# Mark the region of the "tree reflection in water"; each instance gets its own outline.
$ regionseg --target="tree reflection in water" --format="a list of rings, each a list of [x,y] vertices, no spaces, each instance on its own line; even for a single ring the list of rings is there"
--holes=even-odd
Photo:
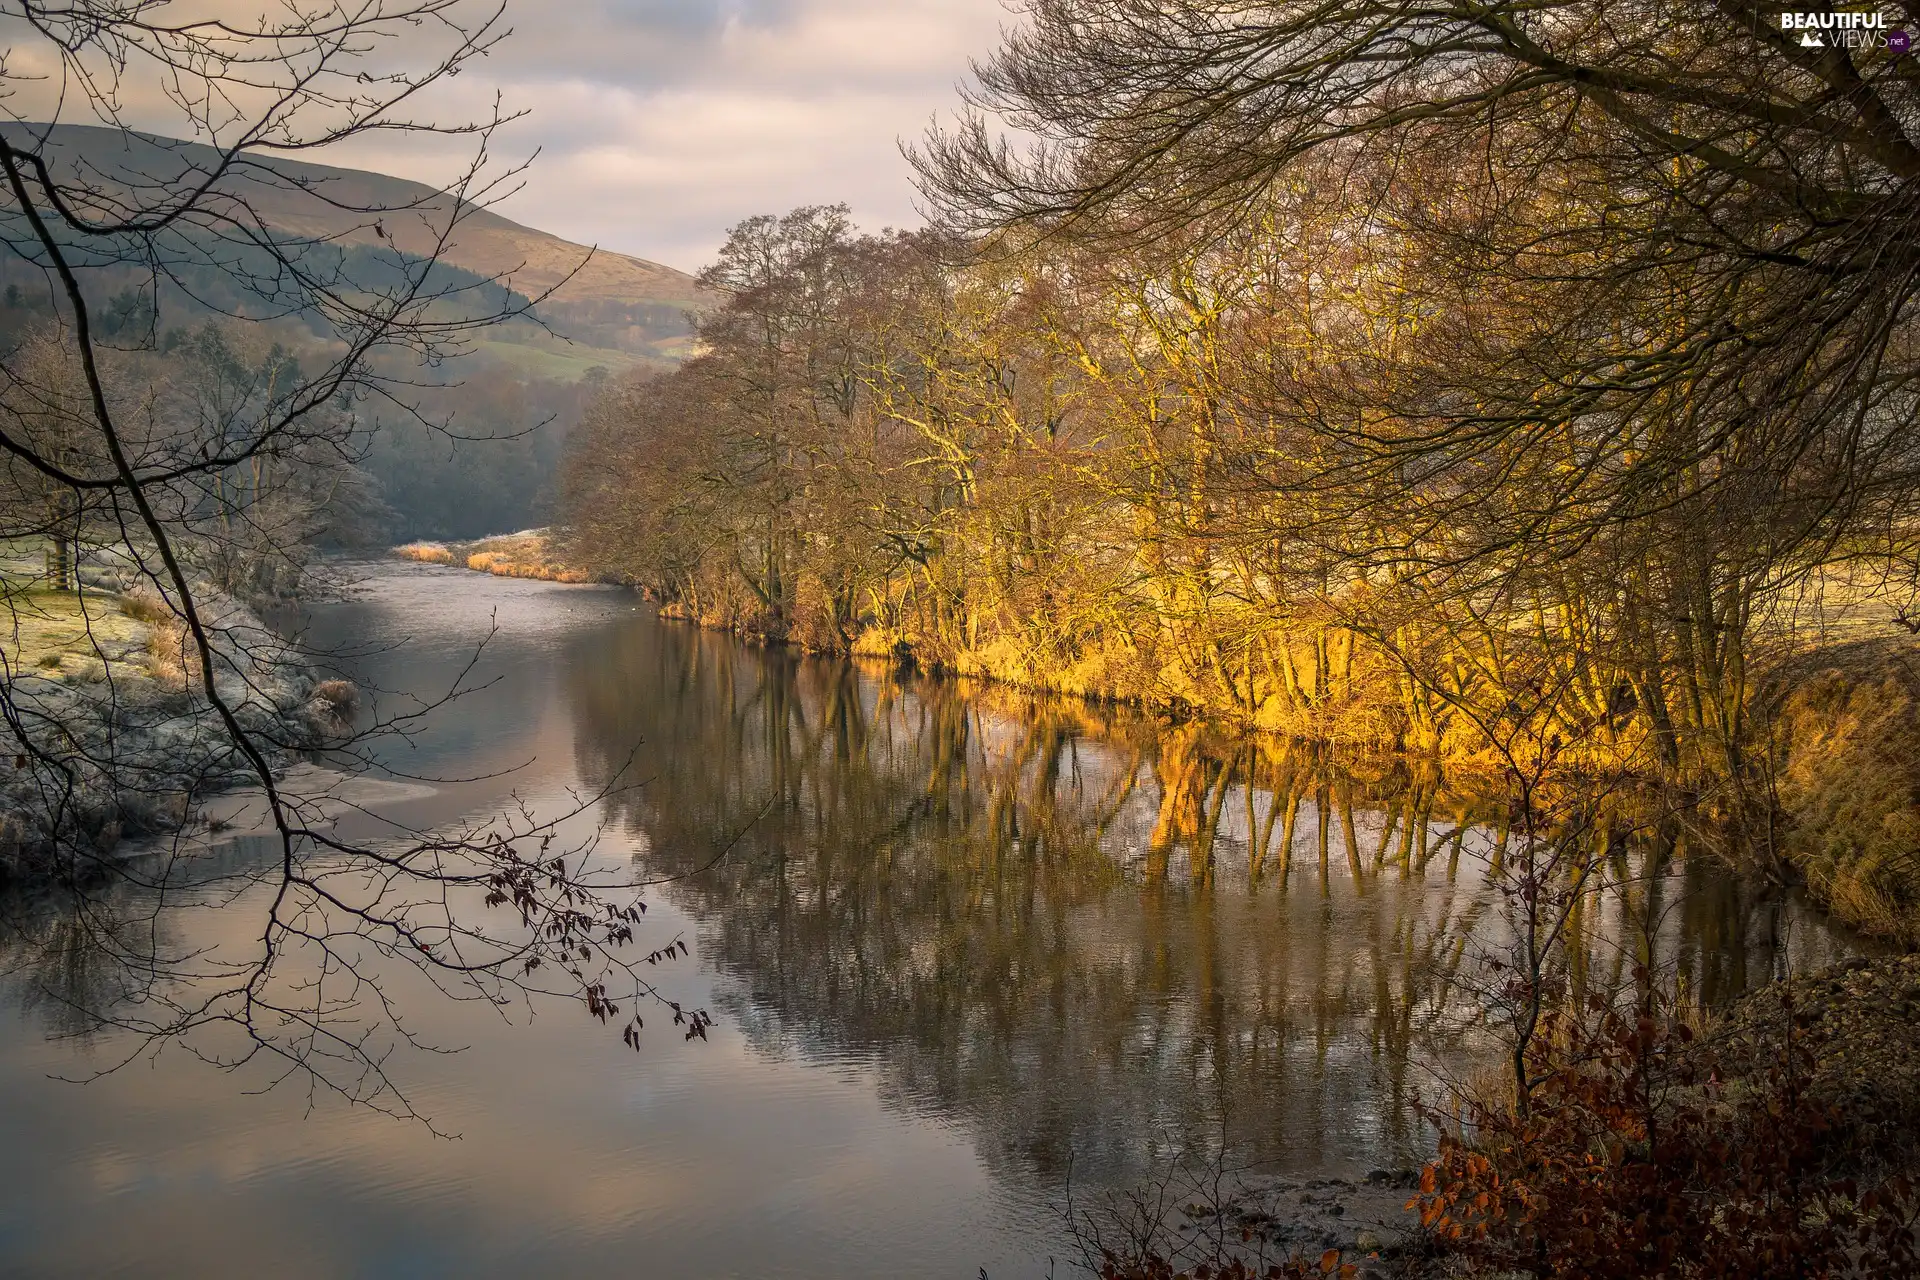
[[[103,1034],[103,1020],[138,1008],[158,991],[177,984],[176,964],[203,951],[181,914],[236,900],[236,886],[278,860],[281,848],[273,836],[242,833],[217,840],[155,841],[150,851],[129,856],[128,878],[89,885],[83,894],[48,885],[28,894],[11,890],[0,901],[0,986],[55,1037],[91,1042]],[[113,1052],[75,1068],[83,1078],[125,1057]]]
[[[721,636],[653,623],[581,639],[564,664],[586,785],[599,786],[639,751],[614,817],[640,837],[651,867],[702,921],[704,957],[737,983],[728,1012],[768,1051],[874,1063],[897,1101],[960,1121],[1002,1171],[1114,1184],[1142,1179],[1172,1146],[1193,1154],[1228,1142],[1234,1163],[1332,1171],[1415,1160],[1427,1143],[1410,1101],[1489,1051],[1477,959],[1499,943],[1502,824],[1427,777],[1359,777],[1283,744],[1221,738],[1194,724],[1167,728],[1127,711],[748,649]],[[1620,846],[1572,915],[1566,977],[1573,986],[1626,982],[1637,960],[1656,960],[1698,999],[1716,1004],[1788,964],[1804,965],[1837,944],[1817,928],[1780,937],[1777,902],[1737,883],[1707,857],[1687,859],[1671,825]],[[747,832],[716,866],[704,866],[743,827]]]

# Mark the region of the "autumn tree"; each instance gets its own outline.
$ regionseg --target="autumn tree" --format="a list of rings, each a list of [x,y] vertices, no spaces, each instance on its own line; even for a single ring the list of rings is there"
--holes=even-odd
[[[1670,767],[1743,777],[1751,626],[1852,537],[1896,520],[1913,483],[1911,324],[1912,91],[1902,57],[1873,41],[1808,48],[1763,8],[1703,4],[1411,7],[1382,2],[1270,5],[1130,0],[1035,0],[999,52],[981,66],[971,114],[953,131],[933,134],[916,158],[929,196],[957,227],[1116,246],[1257,225],[1286,193],[1308,185],[1404,293],[1416,341],[1292,362],[1259,406],[1311,432],[1315,443],[1248,466],[1248,483],[1289,502],[1343,490],[1323,537],[1371,582],[1386,574],[1473,616],[1504,595],[1503,613],[1553,618],[1547,639],[1582,652],[1592,715],[1630,693]],[[1372,529],[1347,514],[1398,502],[1412,518]],[[1001,139],[998,123],[1019,125],[1031,147]]]

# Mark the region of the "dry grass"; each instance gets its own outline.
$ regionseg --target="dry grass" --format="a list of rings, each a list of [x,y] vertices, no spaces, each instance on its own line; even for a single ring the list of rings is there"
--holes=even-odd
[[[183,622],[170,618],[153,624],[147,640],[147,671],[154,679],[169,688],[182,689],[203,682],[187,639],[187,628]]]
[[[498,576],[544,580],[566,583],[584,583],[591,580],[587,572],[537,558],[519,559],[510,554],[496,551],[484,551],[467,556],[467,568]]]
[[[1916,910],[1911,893],[1891,890],[1875,879],[1864,877],[1842,867],[1814,885],[1831,912],[1865,934],[1895,941],[1909,948],[1920,947],[1920,910]]]
[[[359,690],[352,681],[344,679],[330,679],[319,683],[312,689],[311,698],[328,704],[337,710],[349,711],[358,706],[359,700]]]
[[[585,583],[594,580],[588,572],[562,563],[553,556],[545,530],[533,530],[451,545],[431,542],[418,542],[395,548],[394,554],[417,562],[463,566],[468,569],[497,576],[543,580],[565,583]]]
[[[29,673],[51,678],[87,681],[145,676],[175,690],[200,684],[200,673],[187,640],[186,626],[153,588],[144,585],[121,597],[95,592],[14,591],[0,601],[0,653],[12,674]]]
[[[552,555],[549,538],[543,529],[485,539],[471,545],[467,559],[468,568],[499,576],[535,579],[569,583],[583,583],[591,580],[587,573],[561,563]]]
[[[424,563],[441,564],[453,564],[455,560],[453,552],[444,545],[436,542],[414,542],[394,548],[393,554],[402,558]]]
[[[0,655],[11,673],[29,672],[56,678],[99,678],[142,648],[149,628],[128,612],[117,598],[94,592],[84,594],[35,589],[9,591],[0,601]]]
[[[360,705],[360,691],[352,681],[344,679],[329,679],[316,684],[309,694],[308,712],[310,716],[317,717],[327,728],[337,731],[349,730],[355,719]]]
[[[144,624],[148,629],[145,642],[147,674],[170,689],[182,689],[201,682],[200,674],[189,645],[186,625],[152,585],[142,584],[121,598],[121,609],[128,616]]]
[[[147,624],[174,620],[175,616],[171,608],[154,588],[143,583],[121,598],[121,608],[128,616]]]
[[[1780,798],[1791,822],[1785,836],[1788,853],[1837,915],[1865,931],[1920,946],[1920,652],[1911,641],[1895,640],[1851,645],[1821,654],[1794,676],[1776,719]]]

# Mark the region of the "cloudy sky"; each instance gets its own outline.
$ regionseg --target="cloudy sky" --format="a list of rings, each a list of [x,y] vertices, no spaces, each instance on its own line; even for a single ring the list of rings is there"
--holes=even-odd
[[[495,88],[530,115],[501,136],[502,154],[541,152],[523,190],[498,207],[503,214],[556,234],[692,270],[707,261],[731,224],[754,214],[844,200],[864,227],[917,223],[908,168],[898,152],[899,139],[919,137],[934,114],[951,111],[970,57],[985,57],[1014,17],[998,0],[510,0],[511,39],[460,77],[436,108],[443,115],[490,100]],[[432,147],[375,140],[328,159],[414,178],[444,180]]]

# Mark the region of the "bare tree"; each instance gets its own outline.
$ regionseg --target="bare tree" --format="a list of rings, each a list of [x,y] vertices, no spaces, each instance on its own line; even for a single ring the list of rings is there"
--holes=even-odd
[[[451,831],[399,832],[373,843],[337,836],[340,796],[285,781],[294,754],[326,743],[336,761],[362,759],[378,735],[417,729],[423,710],[354,723],[350,691],[315,687],[307,654],[265,629],[233,593],[272,593],[339,492],[325,477],[349,472],[365,448],[371,408],[437,425],[420,370],[457,357],[480,326],[527,314],[537,301],[440,263],[467,218],[516,179],[491,164],[487,143],[506,113],[442,125],[425,119],[426,97],[509,34],[495,0],[292,0],[258,19],[146,0],[22,0],[0,6],[7,122],[0,125],[0,239],[47,281],[48,303],[30,334],[1,357],[0,443],[9,473],[0,540],[48,542],[81,580],[8,584],[16,641],[31,616],[64,609],[83,624],[98,662],[86,673],[8,669],[0,703],[12,744],[6,839],[13,864],[59,886],[136,996],[75,1011],[135,1032],[134,1053],[176,1041],[228,1067],[266,1059],[285,1077],[407,1115],[417,1114],[387,1071],[388,1053],[413,1039],[385,984],[400,968],[418,971],[445,993],[503,1004],[541,992],[563,994],[635,1038],[647,985],[634,964],[671,955],[674,942],[636,959],[640,885],[558,834],[567,817],[521,809]],[[469,138],[472,160],[451,184],[420,199],[369,205],[325,176],[298,176],[275,161],[377,133]],[[277,853],[263,865],[229,868],[186,837],[139,861],[115,854],[118,837],[185,822],[213,788],[241,784],[258,795]],[[246,955],[172,952],[150,931],[116,928],[103,886],[132,883],[152,912],[184,897],[262,910],[258,940]],[[198,351],[163,347],[161,316],[227,317]],[[150,674],[114,635],[128,612],[149,628]],[[670,1008],[689,1037],[705,1034],[705,1013]]]

